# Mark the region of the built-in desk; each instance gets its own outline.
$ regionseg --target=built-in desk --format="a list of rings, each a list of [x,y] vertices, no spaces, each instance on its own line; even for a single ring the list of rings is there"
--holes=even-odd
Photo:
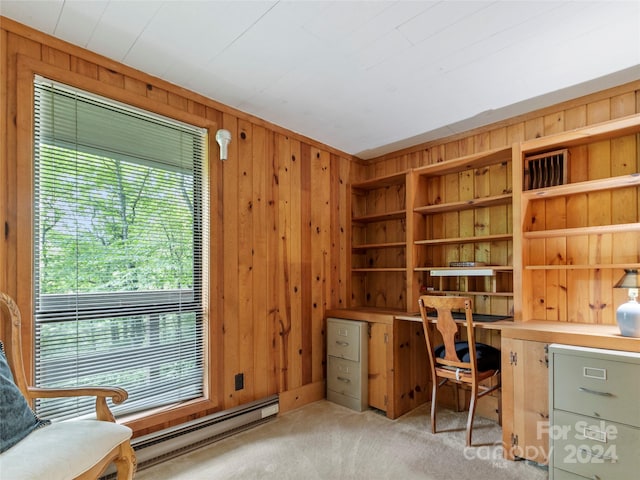
[[[423,328],[420,314],[373,308],[359,308],[357,309],[336,309],[325,312],[328,317],[368,322],[369,338],[368,389],[369,405],[385,412],[389,418],[396,418],[424,403],[430,401],[431,395],[429,367]],[[499,345],[499,331],[504,324],[512,323],[509,319],[492,322],[477,322],[479,341]],[[497,419],[497,398],[493,403],[485,398],[483,406],[479,405],[478,414]],[[447,401],[446,394],[442,400]]]
[[[615,325],[601,325],[547,321],[528,321],[526,322],[511,322],[501,326],[502,337],[549,343],[557,343],[580,346],[636,352],[640,352],[640,338],[622,337],[619,328]]]
[[[481,315],[474,314],[474,327],[482,329],[497,330],[501,330],[514,322],[509,318],[485,320],[490,316],[479,314]],[[401,314],[395,315],[395,320],[412,321],[422,323],[422,319],[420,313],[410,314]],[[466,321],[462,318],[464,314],[460,314],[459,318],[453,311],[453,320],[462,325],[466,325]],[[436,317],[428,316],[429,320],[434,324],[436,320]],[[479,320],[475,320],[477,317]]]
[[[640,339],[621,336],[617,326],[545,321],[520,322],[507,320],[492,322],[476,322],[478,341],[487,335],[498,341],[502,354],[502,418],[504,453],[507,458],[525,458],[541,463],[547,463],[548,445],[547,425],[549,413],[548,402],[548,367],[547,346],[552,343],[635,352],[640,352]],[[370,405],[385,411],[389,418],[395,418],[430,400],[428,363],[420,314],[369,308],[332,310],[327,312],[328,316],[365,321],[369,322],[369,387]]]

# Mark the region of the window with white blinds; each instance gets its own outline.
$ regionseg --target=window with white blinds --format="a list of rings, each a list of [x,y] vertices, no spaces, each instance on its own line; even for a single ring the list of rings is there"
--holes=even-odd
[[[35,371],[36,385],[45,387],[103,385],[121,386],[129,392],[129,400],[113,408],[116,414],[134,413],[203,396],[204,381],[203,340],[203,244],[207,234],[203,230],[203,209],[208,203],[203,186],[203,167],[206,155],[206,131],[38,77],[34,81],[34,205]],[[72,399],[43,399],[36,405],[37,413],[46,418],[63,419],[90,414],[94,407],[92,398]]]

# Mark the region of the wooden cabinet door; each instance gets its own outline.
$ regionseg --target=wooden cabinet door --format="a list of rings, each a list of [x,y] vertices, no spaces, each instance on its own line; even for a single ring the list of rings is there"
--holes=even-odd
[[[369,404],[372,407],[386,412],[388,403],[389,393],[388,391],[390,363],[389,358],[392,354],[390,341],[391,337],[391,325],[380,323],[369,323],[369,347],[368,376],[369,384],[368,388]]]
[[[431,399],[429,362],[426,349],[426,344],[422,322],[395,320],[394,325],[392,342],[393,348],[393,373],[394,377],[392,403],[393,401],[393,414],[392,418],[396,418],[410,411]]]
[[[549,442],[548,432],[549,418],[548,395],[548,356],[546,343],[506,338],[502,338],[502,370],[503,440],[505,457],[509,459],[522,458],[542,464],[548,464]]]

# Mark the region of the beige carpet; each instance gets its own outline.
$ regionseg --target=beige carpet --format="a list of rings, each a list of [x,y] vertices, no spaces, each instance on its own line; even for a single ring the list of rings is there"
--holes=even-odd
[[[524,463],[503,460],[501,453],[501,429],[493,422],[477,416],[474,430],[474,448],[464,448],[466,412],[439,411],[438,424],[451,431],[434,435],[430,434],[429,405],[425,405],[396,420],[390,420],[373,410],[359,413],[324,400],[279,416],[275,420],[238,434],[174,459],[138,472],[136,480],[274,479],[283,480],[331,479],[464,480],[544,480],[548,474],[541,468]]]

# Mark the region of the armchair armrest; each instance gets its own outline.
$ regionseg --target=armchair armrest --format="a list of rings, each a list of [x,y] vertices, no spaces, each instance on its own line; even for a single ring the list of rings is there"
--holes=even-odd
[[[106,398],[111,398],[114,404],[118,404],[122,403],[128,398],[128,394],[124,389],[117,387],[80,387],[58,388],[46,388],[34,387],[28,386],[27,391],[29,399],[44,398],[77,397],[78,396],[92,396],[96,397],[96,416],[98,420],[114,422],[116,421],[106,402]]]

